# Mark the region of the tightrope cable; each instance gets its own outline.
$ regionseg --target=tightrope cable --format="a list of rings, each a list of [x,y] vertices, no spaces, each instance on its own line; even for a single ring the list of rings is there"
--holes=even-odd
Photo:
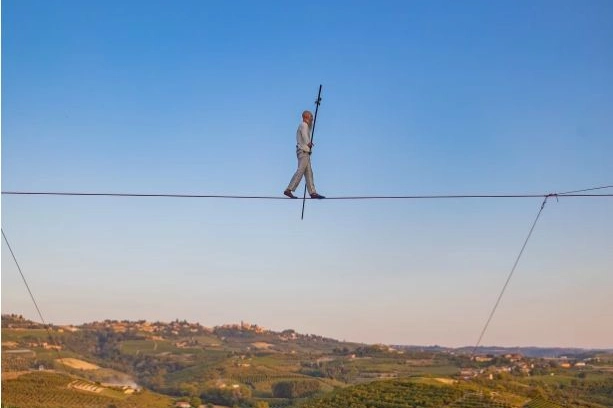
[[[613,194],[604,194],[586,193],[590,191],[613,188],[613,184],[584,189],[569,191],[561,193],[535,194],[481,194],[443,195],[409,195],[387,196],[347,196],[329,197],[325,200],[370,200],[393,199],[488,199],[525,198],[543,198],[540,208],[532,224],[528,234],[511,269],[474,347],[471,354],[472,357],[480,345],[486,331],[498,307],[508,285],[516,269],[531,236],[546,204],[548,199],[552,197],[558,198],[583,197],[613,197]],[[261,199],[288,200],[284,197],[272,196],[259,196],[195,194],[158,194],[124,193],[98,193],[76,192],[58,192],[10,191],[3,191],[2,195],[58,196],[134,197],[149,198],[210,198],[233,199]],[[2,228],[2,234],[40,317],[42,322],[46,325],[45,321],[10,245]]]
[[[507,287],[516,269],[520,259],[534,230],[536,225],[547,202],[550,197],[554,197],[557,199],[561,197],[595,196],[591,194],[577,194],[590,191],[613,188],[613,185],[606,185],[604,186],[600,186],[558,193],[553,193],[545,195],[540,208],[534,220],[527,236],[508,276],[483,328],[477,341],[471,353],[471,358],[474,356],[477,349],[480,345],[484,335],[497,309]],[[600,196],[609,196],[609,194],[604,194]]]
[[[613,188],[613,185],[608,185],[606,186],[602,186],[584,189],[571,191],[566,192],[558,193],[558,195],[566,195],[576,193],[591,191],[604,189]]]
[[[43,191],[3,191],[1,195],[28,196],[73,196],[96,197],[125,197],[148,198],[184,198],[215,199],[284,200],[289,202],[294,201],[282,196],[237,195],[191,194],[147,193],[123,193],[101,192],[65,192]],[[323,200],[306,197],[307,200],[316,200],[320,201],[337,200],[402,200],[425,199],[490,199],[531,198],[542,198],[550,196],[567,197],[613,197],[613,193],[609,194],[583,194],[568,192],[569,193],[549,194],[457,194],[453,195],[449,194],[433,195],[383,195],[345,196],[327,197]]]
[[[19,272],[27,290],[41,320],[44,326],[51,341],[53,341],[53,337],[49,326],[46,322],[33,294],[28,284],[24,274],[7,238],[2,227],[1,232],[4,240],[11,254],[15,264]],[[65,366],[59,350],[59,348],[55,348],[60,362],[65,370]]]
[[[483,328],[479,337],[471,353],[471,357],[474,355],[481,342],[484,335],[495,313],[507,287],[515,271],[521,257],[533,232],[536,225],[547,202],[548,198],[558,196],[555,194],[551,194],[545,197],[534,220],[527,236],[509,274],[495,303]]]
[[[1,231],[5,242],[10,252],[19,272],[29,294],[31,299],[32,300],[40,318],[42,323],[46,326],[47,325],[39,307],[31,290],[24,275],[20,266],[10,245],[5,234],[5,233],[2,227]]]

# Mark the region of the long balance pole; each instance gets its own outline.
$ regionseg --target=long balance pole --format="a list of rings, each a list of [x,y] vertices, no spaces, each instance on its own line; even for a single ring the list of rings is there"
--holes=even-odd
[[[315,102],[316,106],[316,109],[313,122],[313,126],[311,136],[311,143],[313,143],[315,131],[316,121],[317,119],[318,109],[321,102],[321,96],[322,86],[320,83],[317,99]],[[305,185],[303,197],[301,220],[303,220],[304,216],[305,203],[306,199],[306,192],[307,188],[306,183],[306,177],[305,179]],[[311,152],[310,150],[309,155],[311,155],[312,151],[312,146],[311,148]]]

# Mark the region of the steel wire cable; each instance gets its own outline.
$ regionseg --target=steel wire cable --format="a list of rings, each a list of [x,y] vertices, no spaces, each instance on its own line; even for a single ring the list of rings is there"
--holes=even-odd
[[[40,308],[32,292],[19,263],[6,236],[3,227],[1,230],[2,236],[9,250],[11,255],[24,283],[32,301],[43,324],[51,341],[53,341],[53,337],[51,332],[50,327],[46,322],[44,318]],[[60,352],[59,348],[55,347],[60,363],[66,372],[66,368]],[[55,346],[59,346],[57,343]]]
[[[613,193],[600,194],[556,193],[548,194],[455,194],[432,195],[383,195],[361,196],[345,196],[327,197],[323,200],[315,198],[305,198],[308,200],[316,200],[320,201],[335,200],[385,200],[436,199],[493,199],[522,198],[543,198],[552,196],[569,198],[576,197],[591,197],[596,198],[609,197],[613,197]],[[283,196],[234,195],[194,194],[152,193],[123,193],[101,192],[68,192],[46,191],[3,191],[1,195],[26,196],[74,196],[97,197],[127,197],[150,198],[174,198],[247,199],[280,200],[293,201]]]

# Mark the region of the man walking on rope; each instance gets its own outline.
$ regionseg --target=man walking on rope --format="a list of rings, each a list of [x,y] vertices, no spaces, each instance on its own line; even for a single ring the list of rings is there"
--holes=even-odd
[[[296,151],[298,162],[298,167],[287,188],[284,192],[284,195],[290,198],[298,198],[292,194],[296,189],[304,174],[306,181],[306,186],[311,198],[322,199],[325,197],[317,193],[314,184],[313,175],[310,158],[311,150],[313,146],[311,138],[311,128],[313,121],[313,114],[309,111],[302,112],[302,121],[297,129],[296,138],[297,143],[296,147]]]

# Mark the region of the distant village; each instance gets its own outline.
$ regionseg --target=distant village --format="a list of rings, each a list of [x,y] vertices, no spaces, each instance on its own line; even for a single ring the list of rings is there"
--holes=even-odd
[[[48,328],[58,333],[69,332],[75,332],[81,330],[109,330],[117,333],[134,332],[157,334],[161,336],[181,336],[192,335],[213,334],[219,330],[230,330],[251,331],[258,334],[271,332],[270,331],[257,325],[244,322],[237,324],[230,324],[219,326],[212,328],[205,327],[198,323],[191,323],[184,320],[177,320],[169,322],[149,322],[145,320],[130,321],[128,320],[112,320],[108,319],[100,322],[96,321],[79,325],[61,325],[59,326],[50,324],[46,327],[39,323],[32,322],[24,318],[20,315],[11,314],[9,315],[2,315],[2,327],[12,329],[43,329]]]
[[[111,331],[115,333],[137,333],[150,340],[177,340],[173,343],[176,348],[186,348],[196,346],[220,346],[227,336],[240,334],[247,335],[269,335],[273,341],[289,342],[299,340],[339,342],[322,336],[298,334],[293,330],[274,332],[258,325],[240,321],[240,324],[228,324],[211,328],[205,327],[198,323],[192,323],[179,319],[169,322],[149,322],[145,320],[129,321],[108,320],[92,322],[79,325],[45,326],[28,320],[19,315],[2,315],[2,327],[12,329],[46,329],[53,333],[76,332],[81,330],[102,331]],[[555,369],[583,369],[599,362],[597,357],[581,359],[562,356],[554,358],[530,358],[517,353],[475,355],[472,359],[472,367],[461,369],[457,378],[468,380],[475,378],[495,379],[502,374],[509,374],[526,376],[533,375],[554,375]],[[61,351],[63,346],[36,339],[34,341],[14,342],[2,342],[3,370],[12,367],[13,363],[35,356],[34,348]],[[384,345],[367,346],[366,348],[397,354],[401,354],[405,352],[394,347]],[[190,338],[204,335],[211,335],[211,344],[199,344]],[[352,352],[345,348],[345,358],[355,359],[362,348],[360,347]],[[451,350],[441,352],[457,356],[464,355]]]
[[[534,375],[554,375],[554,369],[559,368],[566,369],[575,368],[582,369],[593,363],[599,362],[598,358],[575,359],[564,356],[553,358],[529,358],[519,354],[506,354],[501,356],[483,355],[477,355],[472,359],[484,367],[480,368],[469,368],[461,369],[459,377],[466,380],[477,377],[484,377],[491,380],[496,379],[496,376],[504,373],[527,376]]]

